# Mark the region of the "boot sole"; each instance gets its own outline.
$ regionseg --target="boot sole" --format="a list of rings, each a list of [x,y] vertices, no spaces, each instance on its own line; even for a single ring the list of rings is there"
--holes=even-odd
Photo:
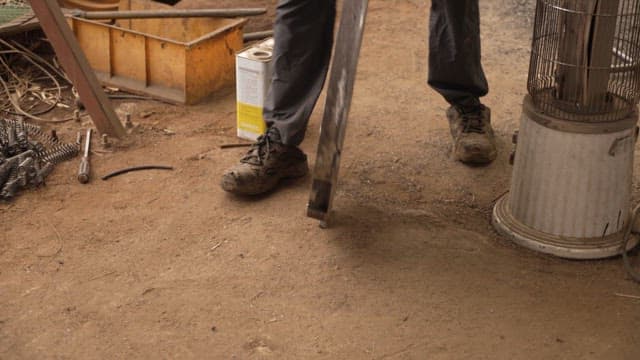
[[[309,173],[307,161],[305,161],[299,164],[294,165],[282,171],[280,176],[276,178],[272,178],[270,182],[264,182],[255,186],[242,188],[238,187],[235,180],[232,176],[225,176],[222,178],[221,185],[222,189],[228,192],[238,195],[253,196],[263,194],[272,190],[277,187],[277,186],[281,180],[300,178],[305,176]]]
[[[472,165],[483,165],[488,164],[492,162],[496,159],[497,155],[497,151],[492,151],[488,153],[468,153],[463,155],[459,155],[457,151],[454,149],[453,154],[454,158],[459,161],[465,164]]]

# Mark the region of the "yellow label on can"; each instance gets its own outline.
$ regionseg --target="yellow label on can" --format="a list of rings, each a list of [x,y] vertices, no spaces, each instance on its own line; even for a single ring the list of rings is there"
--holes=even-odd
[[[258,135],[264,134],[266,130],[266,125],[263,118],[263,108],[261,107],[250,105],[245,103],[237,102],[237,125],[239,130],[241,130],[257,134]]]

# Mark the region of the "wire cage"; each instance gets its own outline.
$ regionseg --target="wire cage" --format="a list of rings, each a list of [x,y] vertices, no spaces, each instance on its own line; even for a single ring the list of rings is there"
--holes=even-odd
[[[537,109],[553,117],[571,121],[596,123],[616,121],[624,118],[634,111],[640,97],[640,0],[537,0],[536,13],[528,83],[528,90]]]
[[[21,0],[0,0],[0,25],[8,23],[13,20],[31,11],[28,4]]]

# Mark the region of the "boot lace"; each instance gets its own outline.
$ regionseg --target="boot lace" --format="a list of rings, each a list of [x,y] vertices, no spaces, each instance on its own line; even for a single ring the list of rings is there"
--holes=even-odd
[[[485,132],[483,120],[483,112],[484,108],[482,105],[474,109],[465,111],[464,109],[459,109],[460,114],[462,118],[463,129],[462,132],[465,133],[475,133],[484,134]]]
[[[245,163],[253,165],[263,165],[265,161],[269,159],[270,155],[274,151],[274,146],[273,142],[267,134],[266,134],[259,137],[255,143],[251,145],[251,147],[247,153],[240,161],[241,163]]]

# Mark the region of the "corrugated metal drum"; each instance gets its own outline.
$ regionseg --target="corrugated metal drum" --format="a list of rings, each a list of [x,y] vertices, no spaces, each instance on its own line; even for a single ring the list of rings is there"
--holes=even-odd
[[[528,96],[525,100],[519,133],[510,192],[499,200],[494,209],[493,223],[496,228],[517,243],[534,250],[568,258],[585,259],[609,257],[619,254],[626,229],[630,224],[630,206],[637,116],[635,112],[625,119],[606,125],[606,132],[593,133],[598,127],[588,126],[582,127],[555,119],[538,112]]]
[[[631,194],[635,145],[637,140],[638,102],[640,98],[640,0],[538,0],[537,5],[528,84],[529,95],[525,99],[517,144],[510,192],[499,200],[494,209],[493,222],[496,229],[519,244],[535,250],[563,257],[585,259],[609,257],[621,253],[625,236],[631,224]]]

